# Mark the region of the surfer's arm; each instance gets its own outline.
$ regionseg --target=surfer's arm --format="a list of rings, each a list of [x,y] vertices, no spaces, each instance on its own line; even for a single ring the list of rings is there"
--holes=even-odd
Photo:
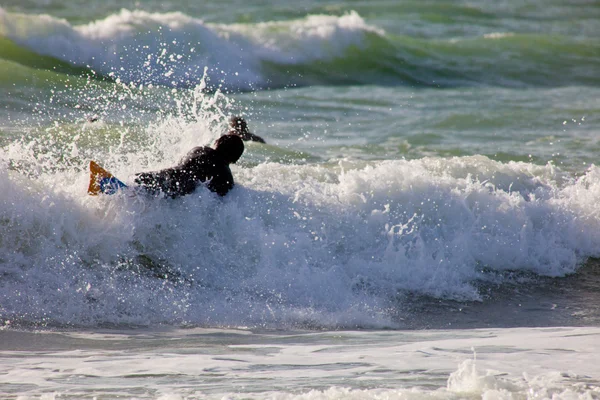
[[[262,143],[266,143],[266,141],[261,137],[250,132],[246,131],[240,131],[233,129],[231,130],[230,130],[228,134],[231,135],[236,135],[242,138],[242,140],[247,141],[252,141]]]
[[[208,189],[216,193],[221,196],[224,196],[233,188],[234,184],[233,176],[229,167],[225,167],[214,176],[213,178],[206,182]]]
[[[244,139],[247,140],[263,143],[266,143],[264,139],[261,137],[252,133],[248,132],[247,135],[248,139]]]

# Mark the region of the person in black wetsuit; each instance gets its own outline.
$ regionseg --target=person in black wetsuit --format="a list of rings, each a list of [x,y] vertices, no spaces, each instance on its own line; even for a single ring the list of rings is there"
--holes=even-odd
[[[229,165],[238,161],[244,150],[244,144],[239,135],[222,135],[215,143],[215,149],[205,146],[193,148],[177,166],[155,172],[148,172],[136,174],[135,182],[139,185],[156,194],[161,192],[167,196],[174,198],[192,193],[200,183],[206,184],[207,188],[223,197],[235,185]]]
[[[239,135],[244,141],[253,141],[262,143],[266,143],[264,139],[250,132],[249,132],[248,128],[247,123],[244,118],[237,116],[233,116],[230,120],[230,126],[231,130],[229,132],[230,135],[233,134]]]

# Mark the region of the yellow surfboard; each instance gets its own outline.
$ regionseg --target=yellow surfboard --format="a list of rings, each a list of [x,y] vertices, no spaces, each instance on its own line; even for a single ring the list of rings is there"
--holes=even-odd
[[[120,189],[127,187],[128,186],[115,177],[109,172],[103,168],[94,161],[90,161],[89,167],[90,169],[90,179],[88,189],[88,195],[110,194],[109,195],[116,193]]]

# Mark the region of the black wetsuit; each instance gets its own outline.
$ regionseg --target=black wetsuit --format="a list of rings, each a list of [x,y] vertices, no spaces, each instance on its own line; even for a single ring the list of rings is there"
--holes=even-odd
[[[174,167],[155,172],[150,172],[137,174],[135,180],[136,183],[155,193],[161,192],[170,197],[174,198],[192,193],[200,183],[205,183],[207,188],[223,197],[234,185],[233,177],[228,163],[217,150],[209,147],[196,147],[190,151],[180,164]]]

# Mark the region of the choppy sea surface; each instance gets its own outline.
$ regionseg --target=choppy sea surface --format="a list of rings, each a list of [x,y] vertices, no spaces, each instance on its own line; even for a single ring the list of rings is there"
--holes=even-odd
[[[214,3],[173,1],[4,1],[0,6],[0,398],[320,399],[471,398],[500,399],[600,399],[600,292],[600,168],[596,166],[600,145],[600,3],[593,1],[273,1],[265,3],[225,0]],[[265,139],[268,144],[248,143],[240,162],[232,167],[237,186],[223,199],[201,187],[192,195],[173,200],[124,191],[112,196],[87,196],[89,160],[95,160],[129,185],[135,173],[172,166],[194,146],[209,145],[226,130],[230,115],[244,115],[252,131]]]

